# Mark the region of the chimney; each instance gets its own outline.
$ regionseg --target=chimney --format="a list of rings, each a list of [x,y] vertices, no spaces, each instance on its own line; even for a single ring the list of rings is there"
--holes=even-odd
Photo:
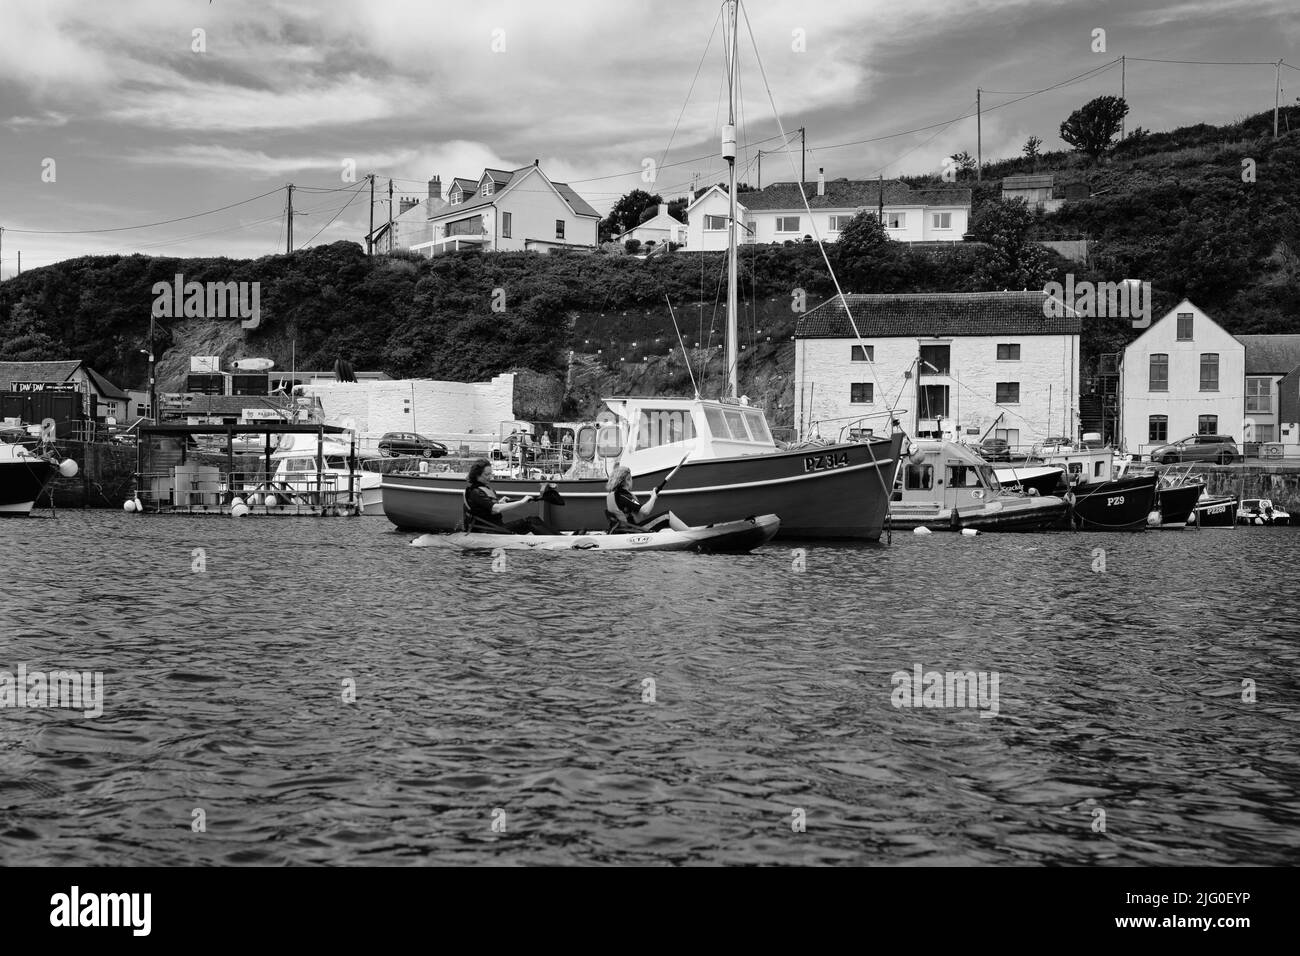
[[[431,207],[440,200],[442,197],[440,176],[435,174],[428,182],[428,200]]]
[[[534,167],[540,166],[539,165],[539,161],[536,157],[534,160]]]
[[[658,216],[668,216],[668,203],[660,203],[658,206]]]
[[[419,200],[413,197],[400,197],[399,204],[399,215],[403,214],[414,207],[418,206]]]
[[[820,197],[825,195],[825,183],[824,168],[819,168],[817,184],[817,195]]]

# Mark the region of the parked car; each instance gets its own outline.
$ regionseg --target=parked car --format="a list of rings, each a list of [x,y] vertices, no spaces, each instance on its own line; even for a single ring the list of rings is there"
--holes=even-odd
[[[1009,443],[1005,439],[989,438],[979,444],[977,451],[986,461],[1011,461],[1011,456]]]
[[[381,455],[393,457],[410,456],[420,456],[426,458],[442,457],[448,454],[448,448],[445,444],[415,433],[392,433],[383,434],[378,444],[378,449]]]
[[[1241,458],[1234,440],[1231,436],[1217,435],[1195,435],[1153,449],[1150,455],[1152,462],[1163,464],[1197,461],[1213,461],[1222,464],[1228,464]]]

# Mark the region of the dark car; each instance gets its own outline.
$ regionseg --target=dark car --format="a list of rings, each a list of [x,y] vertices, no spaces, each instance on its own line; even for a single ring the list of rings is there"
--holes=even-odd
[[[426,458],[444,457],[449,452],[446,445],[416,433],[400,433],[394,432],[385,434],[381,437],[378,447],[380,454],[391,457],[412,456],[420,456]]]
[[[1196,435],[1153,449],[1150,455],[1152,462],[1163,464],[1197,461],[1210,461],[1222,464],[1229,464],[1241,458],[1234,440],[1231,436],[1217,435]]]
[[[983,440],[978,447],[979,454],[987,461],[1010,461],[1011,457],[1009,444],[1005,439],[992,438]]]

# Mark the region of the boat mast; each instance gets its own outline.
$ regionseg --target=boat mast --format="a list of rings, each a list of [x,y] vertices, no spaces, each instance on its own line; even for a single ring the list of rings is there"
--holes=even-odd
[[[737,0],[727,0],[728,29],[726,43],[728,73],[727,77],[729,104],[728,122],[723,131],[722,142],[722,155],[728,165],[729,199],[728,232],[728,265],[726,359],[728,374],[728,397],[735,399],[739,397],[738,380],[737,233],[736,156],[736,95],[737,45],[738,24],[737,19]]]

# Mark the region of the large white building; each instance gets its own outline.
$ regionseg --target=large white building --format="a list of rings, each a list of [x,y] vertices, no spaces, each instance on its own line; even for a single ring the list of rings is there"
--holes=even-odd
[[[560,248],[595,249],[600,215],[567,184],[551,181],[536,163],[511,171],[486,168],[477,180],[454,178],[449,189],[445,206],[428,219],[429,239],[409,247],[414,251],[429,255],[475,246],[491,251],[547,251]]]
[[[1153,447],[1199,434],[1232,436],[1239,446],[1243,443],[1246,396],[1246,346],[1186,299],[1144,331],[1121,354],[1118,393],[1121,444],[1128,453],[1148,454]]]
[[[738,193],[739,243],[777,243],[809,239],[838,240],[841,229],[859,212],[867,210],[880,215],[889,237],[898,241],[961,241],[969,226],[972,192],[966,188],[914,190],[901,181],[851,181],[844,178],[828,181],[821,174],[816,182],[804,183],[807,210],[798,183],[777,183],[762,189]],[[726,250],[729,201],[726,190],[716,184],[693,201],[687,209],[687,249],[693,251]]]
[[[888,432],[891,408],[906,431],[917,436],[945,435],[970,441],[1003,437],[1013,448],[1029,446],[1050,436],[1075,433],[1079,379],[1080,319],[1074,316],[1046,317],[1044,292],[847,295],[848,312],[838,297],[805,314],[796,325],[795,420],[800,434],[836,439],[852,428]]]

